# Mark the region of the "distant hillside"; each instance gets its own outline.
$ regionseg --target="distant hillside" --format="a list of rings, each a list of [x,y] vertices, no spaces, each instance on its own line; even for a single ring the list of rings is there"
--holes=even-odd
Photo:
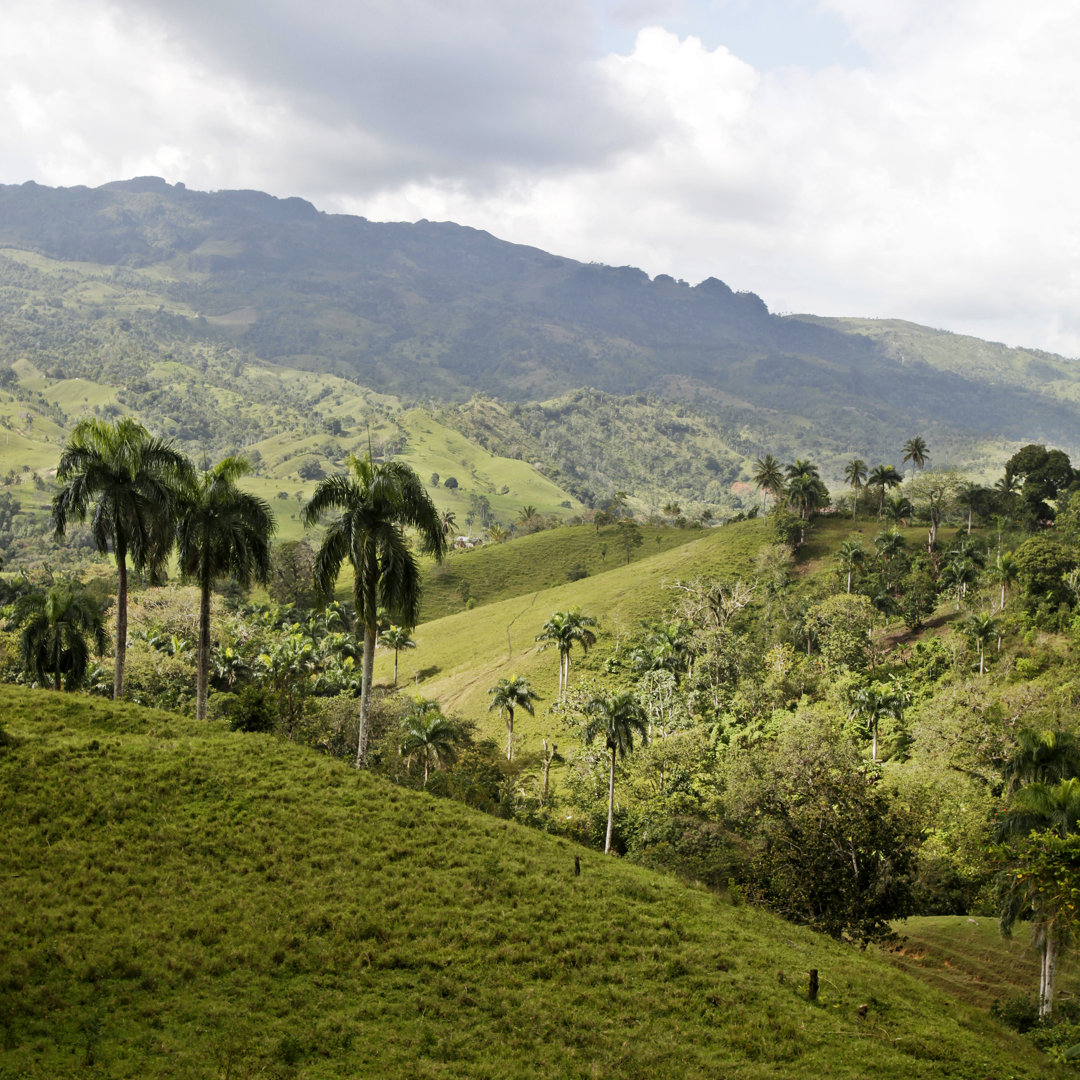
[[[872,325],[771,315],[757,295],[736,293],[713,277],[693,287],[663,275],[651,280],[639,270],[578,263],[450,223],[387,224],[319,212],[308,203],[247,191],[198,192],[142,177],[97,188],[48,189],[34,184],[0,186],[0,356],[29,357],[65,374],[138,384],[138,368],[150,359],[213,367],[223,357],[337,374],[405,400],[464,400],[477,391],[522,403],[565,395],[587,386],[613,395],[657,395],[682,402],[750,447],[791,457],[811,438],[822,457],[850,454],[889,460],[906,437],[919,430],[938,448],[1040,438],[1075,452],[1080,420],[1075,364],[1053,356],[1034,363],[1020,350],[990,350],[985,368],[969,368],[961,338],[912,357]]]
[[[874,1078],[889,1080],[1060,1075],[1054,1066],[979,1010],[960,1006],[870,952],[846,947],[752,908],[569,843],[387,782],[280,739],[235,733],[136,706],[0,686],[0,713],[13,740],[0,748],[0,906],[5,914],[0,932],[0,1075],[36,1080],[84,1076],[156,1078],[275,1077],[588,1078]],[[807,1001],[807,971],[821,972],[819,999]]]

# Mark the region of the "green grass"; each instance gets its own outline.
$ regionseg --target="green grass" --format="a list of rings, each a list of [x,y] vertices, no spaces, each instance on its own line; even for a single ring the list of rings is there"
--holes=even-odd
[[[1001,937],[997,918],[956,916],[911,918],[897,927],[904,944],[891,954],[898,966],[963,1002],[986,1010],[996,1001],[1023,995],[1035,999],[1039,984],[1039,952],[1032,944],[1027,925],[1018,925],[1010,939]],[[1080,964],[1074,954],[1066,952],[1059,961],[1055,982],[1056,995],[1074,998],[1080,993]]]
[[[420,624],[414,632],[417,648],[400,654],[400,682],[440,702],[445,710],[457,710],[477,720],[494,734],[503,722],[488,711],[487,689],[503,676],[525,675],[545,698],[535,717],[521,716],[514,724],[528,750],[539,746],[541,736],[553,734],[557,722],[547,713],[557,691],[557,654],[534,641],[552,611],[578,608],[601,622],[597,653],[609,653],[646,619],[662,618],[676,600],[670,588],[676,580],[703,577],[750,579],[758,547],[769,538],[761,522],[752,520],[698,533],[664,530],[672,538],[697,537],[660,553],[576,581],[532,591]],[[508,553],[518,559],[522,576],[544,571],[544,567],[528,568],[539,561],[521,557],[531,540],[539,545],[548,541],[542,534],[505,545]],[[392,677],[392,654],[380,649],[376,655],[375,679],[389,684]],[[471,553],[480,565],[503,556],[499,548]],[[580,651],[575,651],[570,687],[580,683],[582,665]],[[587,539],[592,530],[585,527],[568,531]]]
[[[1,879],[0,1077],[119,1077],[517,1077],[934,1078],[1033,1077],[1055,1075],[1044,1059],[971,1007],[957,1004],[882,960],[642,869],[353,771],[346,765],[269,737],[240,735],[134,707],[0,686],[0,709],[15,742],[0,751]],[[806,1001],[807,970],[822,973],[819,1001]]]

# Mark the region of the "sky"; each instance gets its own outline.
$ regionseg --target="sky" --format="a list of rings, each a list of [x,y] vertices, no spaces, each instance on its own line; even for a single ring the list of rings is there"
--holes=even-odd
[[[695,283],[711,275],[762,297],[772,311],[904,319],[992,340],[1080,356],[1080,81],[1080,7],[1059,0],[632,0],[5,0],[0,41],[0,183],[94,184],[151,174],[198,189],[251,188],[308,199],[323,210],[394,221],[450,220],[580,260],[635,266]]]

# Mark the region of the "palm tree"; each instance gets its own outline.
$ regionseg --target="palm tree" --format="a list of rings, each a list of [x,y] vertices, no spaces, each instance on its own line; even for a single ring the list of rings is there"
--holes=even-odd
[[[422,550],[441,560],[447,547],[440,517],[421,480],[407,464],[394,461],[375,463],[370,448],[364,458],[348,457],[349,474],[338,474],[321,480],[303,512],[304,523],[310,527],[333,510],[342,512],[330,523],[316,557],[315,576],[322,597],[329,596],[346,559],[353,565],[353,603],[364,632],[357,765],[365,765],[369,732],[371,679],[380,605],[386,606],[392,618],[406,626],[416,625],[421,597],[420,569],[403,532],[407,526],[418,530]]]
[[[1062,837],[1080,831],[1080,778],[1070,777],[1057,783],[1035,782],[1027,784],[1016,790],[1008,807],[999,815],[995,829],[997,841],[1026,835],[1032,831],[1050,831]]]
[[[904,706],[907,702],[908,695],[898,687],[867,686],[856,690],[852,696],[852,708],[849,715],[851,719],[861,718],[865,720],[872,737],[872,761],[876,761],[880,720],[884,718],[892,718],[902,722]]]
[[[1006,552],[999,555],[994,566],[990,572],[995,583],[1000,585],[1000,610],[1004,610],[1006,601],[1007,587],[1015,581],[1017,576],[1017,566],[1012,552]]]
[[[197,582],[200,592],[199,629],[197,652],[197,685],[196,718],[206,719],[210,652],[210,595],[215,580],[227,575],[245,587],[254,579],[265,582],[270,568],[270,539],[275,529],[274,514],[266,501],[237,487],[235,482],[249,471],[249,464],[243,457],[227,457],[184,487],[177,510],[177,546],[181,571]]]
[[[912,477],[914,481],[915,470],[924,468],[926,463],[930,456],[926,442],[920,435],[912,436],[904,445],[902,463],[911,462],[913,467]]]
[[[1003,771],[1011,792],[1020,784],[1042,783],[1055,784],[1067,779],[1080,776],[1080,741],[1070,732],[1054,730],[1037,731],[1026,728],[1017,734],[1017,747],[1005,764]]]
[[[411,649],[416,647],[416,642],[411,638],[408,629],[391,624],[389,628],[381,632],[378,639],[379,644],[394,650],[394,667],[393,686],[396,687],[398,682],[398,669],[399,651],[405,649]]]
[[[894,528],[881,531],[875,538],[874,542],[875,548],[880,556],[887,563],[900,554],[906,549],[906,541],[902,533]]]
[[[116,638],[113,689],[114,700],[122,698],[127,639],[128,555],[136,569],[162,570],[172,543],[172,516],[180,487],[191,477],[191,463],[169,443],[151,437],[147,430],[128,417],[112,423],[87,418],[76,425],[61,457],[56,476],[62,486],[53,499],[52,514],[57,537],[63,536],[70,519],[83,521],[92,505],[91,534],[100,553],[112,551],[117,563]]]
[[[975,645],[979,656],[979,676],[985,675],[985,641],[997,631],[998,625],[995,619],[989,614],[980,615],[972,612],[966,619],[963,627],[963,631]]]
[[[850,594],[856,567],[865,561],[866,552],[862,545],[860,537],[851,537],[840,544],[835,557],[842,569],[846,570],[847,578],[846,592]]]
[[[974,513],[981,513],[989,503],[993,493],[989,488],[969,482],[964,482],[959,487],[956,493],[956,500],[959,505],[967,510],[967,534],[971,535],[973,524]]]
[[[867,480],[867,486],[879,488],[879,518],[882,515],[886,488],[898,487],[902,482],[902,478],[894,466],[879,464],[869,474]]]
[[[514,722],[515,709],[520,708],[534,716],[534,702],[540,698],[531,688],[525,678],[518,676],[513,677],[500,679],[495,686],[489,688],[488,693],[493,699],[489,705],[489,712],[498,709],[505,713],[507,724],[507,760],[512,762]]]
[[[856,520],[856,515],[859,493],[867,480],[868,472],[865,462],[858,458],[853,458],[847,463],[844,473],[844,480],[853,490],[853,524]]]
[[[23,628],[18,642],[24,669],[44,685],[51,679],[55,690],[72,690],[82,682],[88,668],[92,648],[100,655],[109,646],[101,606],[83,590],[65,582],[22,595],[15,603],[9,625]]]
[[[419,701],[403,721],[401,742],[399,752],[410,766],[415,759],[423,761],[424,775],[423,787],[427,787],[431,766],[442,767],[453,764],[456,759],[460,740],[460,732],[450,719],[444,716],[435,702]]]
[[[914,514],[914,508],[910,500],[901,493],[885,500],[883,509],[885,519],[894,524],[903,524]]]
[[[767,517],[767,496],[771,494],[775,501],[779,499],[784,487],[784,478],[783,469],[780,462],[769,453],[755,462],[754,471],[752,478],[755,485],[762,494],[763,502],[763,517]]]
[[[444,535],[449,535],[456,527],[456,514],[451,510],[446,510],[441,513],[440,518],[440,525]]]
[[[567,689],[572,647],[578,643],[586,654],[589,648],[596,643],[597,638],[592,628],[597,627],[597,621],[589,616],[583,615],[577,608],[566,612],[555,611],[545,624],[535,640],[545,642],[542,648],[553,645],[558,649],[560,661],[559,680],[559,697],[563,697]]]
[[[633,693],[624,692],[608,696],[593,697],[585,706],[588,719],[585,730],[585,743],[590,744],[599,737],[603,737],[610,756],[608,818],[604,854],[610,853],[613,830],[613,822],[616,755],[623,757],[632,752],[635,732],[644,742],[647,738],[648,719],[644,709]]]

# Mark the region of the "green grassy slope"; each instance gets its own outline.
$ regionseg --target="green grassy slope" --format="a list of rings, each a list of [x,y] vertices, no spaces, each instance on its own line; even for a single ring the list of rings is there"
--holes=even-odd
[[[636,867],[378,780],[271,737],[237,735],[130,706],[0,686],[0,709],[15,743],[0,750],[2,977],[0,981],[0,1075],[7,1077],[439,1077],[699,1077],[968,1078],[1053,1076],[1045,1062],[974,1009],[957,1005],[883,961]],[[820,1000],[806,1001],[807,970],[821,971]]]
[[[400,682],[414,684],[417,691],[440,702],[445,710],[457,709],[472,717],[485,716],[488,705],[487,689],[503,676],[524,675],[538,688],[545,701],[534,717],[522,716],[514,725],[528,745],[553,731],[547,710],[557,691],[557,654],[534,641],[552,611],[577,608],[599,620],[602,645],[611,647],[645,619],[662,617],[675,599],[668,587],[677,580],[698,577],[749,579],[758,547],[768,538],[761,520],[752,520],[706,531],[690,542],[586,578],[510,598],[421,624],[414,633],[418,648],[400,655]],[[375,679],[389,684],[392,677],[392,654],[378,650]],[[581,651],[575,651],[571,685],[579,681]],[[476,560],[500,558],[499,550],[472,553]],[[492,713],[489,723],[494,733],[502,722]],[[526,544],[525,540],[509,545],[510,549]]]

